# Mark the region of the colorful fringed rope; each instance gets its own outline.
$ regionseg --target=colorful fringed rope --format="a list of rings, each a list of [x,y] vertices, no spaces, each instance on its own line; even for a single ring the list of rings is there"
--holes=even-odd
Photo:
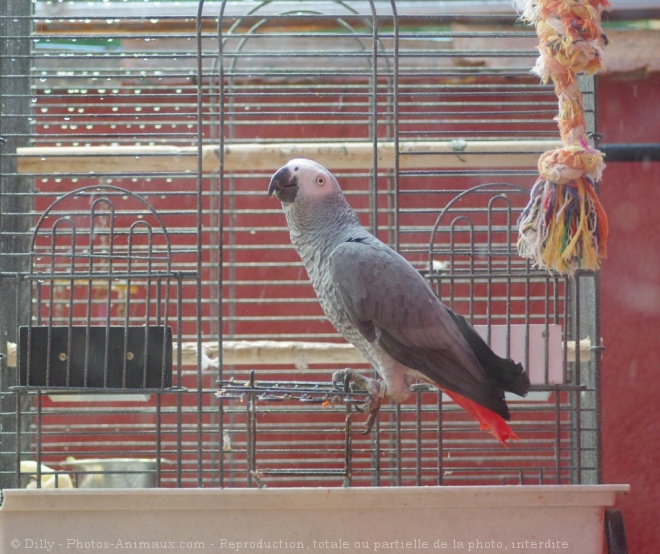
[[[582,94],[578,86],[576,75],[580,72],[595,73],[603,67],[602,50],[606,40],[600,25],[601,12],[609,6],[606,0],[513,0],[523,19],[535,25],[540,41],[540,55],[533,70],[544,83],[553,81],[559,101],[558,125],[563,147],[544,153],[539,160],[539,178],[532,189],[530,201],[518,220],[519,230],[518,250],[522,257],[532,260],[537,267],[572,275],[576,269],[597,270],[606,254],[607,218],[592,185],[600,179],[605,166],[602,153],[588,145]]]

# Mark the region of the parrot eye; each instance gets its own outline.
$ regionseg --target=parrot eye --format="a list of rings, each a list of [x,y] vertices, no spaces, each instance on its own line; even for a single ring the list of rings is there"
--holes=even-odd
[[[316,184],[319,186],[323,186],[325,183],[325,178],[321,176],[318,176],[316,180]]]

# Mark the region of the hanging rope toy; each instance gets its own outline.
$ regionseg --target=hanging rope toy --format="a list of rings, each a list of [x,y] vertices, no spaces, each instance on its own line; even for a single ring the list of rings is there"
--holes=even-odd
[[[530,200],[518,221],[519,230],[518,251],[523,258],[532,260],[537,267],[571,275],[578,269],[597,270],[606,254],[606,242],[608,231],[607,218],[593,185],[600,180],[605,165],[603,153],[589,146],[587,134],[582,94],[577,82],[577,74],[583,72],[594,74],[603,68],[602,52],[607,40],[600,27],[601,12],[609,7],[606,0],[513,0],[523,19],[535,25],[540,42],[539,47],[540,54],[532,71],[540,77],[543,83],[553,82],[559,102],[557,120],[563,147],[542,154],[538,163],[540,176],[532,188]]]

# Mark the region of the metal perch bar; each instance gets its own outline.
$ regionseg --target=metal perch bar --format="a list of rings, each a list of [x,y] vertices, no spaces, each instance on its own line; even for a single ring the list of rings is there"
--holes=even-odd
[[[157,146],[26,147],[17,149],[17,172],[23,174],[41,175],[58,173],[75,174],[94,174],[126,172],[128,160],[140,160],[135,172],[163,172],[172,173],[197,171],[197,146],[183,147],[163,145]],[[534,168],[541,153],[559,146],[557,140],[526,140],[508,141],[462,140],[446,141],[415,141],[399,142],[399,167],[403,169],[486,168]],[[224,171],[244,171],[246,167],[256,170],[269,171],[296,157],[312,158],[327,166],[344,169],[364,169],[372,166],[374,145],[370,142],[301,142],[299,143],[231,144],[225,146]],[[378,162],[380,169],[394,169],[395,145],[391,140],[377,143]],[[202,167],[204,172],[216,172],[219,168],[219,146],[207,145],[202,147]]]
[[[255,395],[259,400],[276,401],[297,400],[301,402],[312,403],[321,403],[325,406],[340,402],[348,404],[358,404],[364,402],[366,391],[347,391],[338,389],[327,383],[309,382],[287,382],[283,383],[268,381],[254,381],[254,374],[252,370],[249,382],[241,382],[234,379],[228,381],[218,382],[219,390],[216,394],[219,398],[230,399],[243,399],[248,395]],[[430,390],[426,385],[422,385],[423,390]]]

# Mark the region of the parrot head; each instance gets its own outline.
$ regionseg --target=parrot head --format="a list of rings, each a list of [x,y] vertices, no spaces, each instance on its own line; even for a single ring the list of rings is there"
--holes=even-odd
[[[271,179],[268,189],[269,196],[275,195],[283,204],[290,204],[302,199],[312,199],[341,193],[338,183],[332,174],[319,164],[311,160],[303,158],[297,158],[291,160],[276,172]]]
[[[301,241],[303,235],[310,239],[322,232],[325,235],[342,232],[343,229],[360,225],[357,216],[350,207],[334,175],[315,161],[303,158],[294,158],[276,172],[271,179],[268,189],[269,196],[274,195],[282,204],[289,228],[292,240]]]

